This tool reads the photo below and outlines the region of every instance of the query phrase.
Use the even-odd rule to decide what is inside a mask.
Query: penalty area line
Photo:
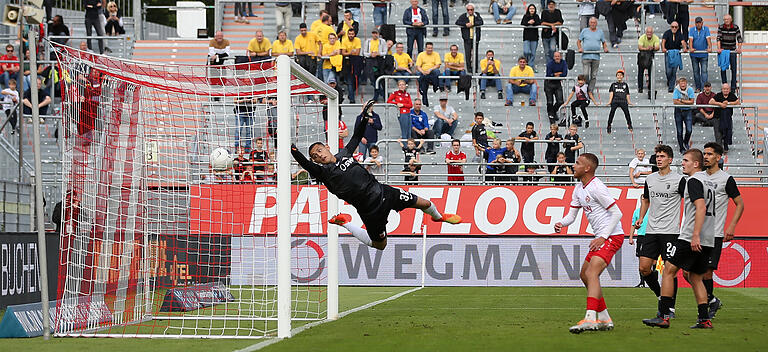
[[[397,299],[403,296],[422,289],[424,287],[416,287],[411,289],[404,291],[383,299],[371,302],[366,304],[340,313],[337,320],[342,318],[350,314],[373,307],[377,305]],[[283,340],[282,338],[273,338],[252,345],[239,350],[235,350],[234,352],[247,352],[256,351]],[[311,328],[334,320],[327,319],[312,322],[293,329],[291,329],[291,337],[292,337],[306,330]]]

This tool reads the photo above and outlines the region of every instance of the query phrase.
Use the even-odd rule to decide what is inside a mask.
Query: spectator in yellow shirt
[[[444,59],[445,65],[445,69],[443,73],[444,76],[459,76],[465,74],[465,65],[464,54],[458,52],[458,46],[454,44],[450,46],[450,52],[445,54]],[[449,92],[451,91],[451,79],[443,78],[441,83],[441,91],[446,90]]]
[[[395,52],[393,55],[395,62],[395,66],[394,75],[401,76],[408,76],[413,74],[411,68],[413,64],[413,60],[408,54],[404,52],[404,44],[401,42],[396,44],[395,48]],[[407,85],[408,81],[409,83],[409,79],[403,79]]]
[[[319,14],[319,16],[317,20],[313,21],[309,29],[309,32],[316,33],[317,27],[318,26],[322,24],[323,24],[323,17],[330,14],[324,9],[322,9]]]
[[[247,54],[250,62],[261,61],[270,59],[269,52],[271,48],[271,44],[270,41],[264,38],[263,32],[261,29],[257,29],[255,33],[255,37],[250,40],[247,49]]]
[[[281,55],[286,55],[293,58],[294,52],[294,47],[292,41],[287,39],[287,35],[285,31],[281,30],[278,34],[278,39],[273,42],[271,51],[271,55],[274,57]]]
[[[529,94],[529,101],[531,106],[535,106],[537,98],[537,85],[535,79],[509,79],[507,84],[506,101],[505,105],[509,106],[513,104],[514,93],[525,93]],[[533,77],[534,73],[533,69],[527,65],[528,61],[524,56],[518,57],[518,65],[514,67],[510,70],[509,76],[514,77]]]
[[[343,58],[341,54],[341,43],[337,41],[337,36],[333,32],[328,35],[329,39],[329,44],[322,47],[322,56],[324,57],[322,67],[323,79],[326,84],[330,84],[330,81],[336,82],[336,72],[340,71],[342,66]]]
[[[318,42],[319,41],[314,33],[307,30],[306,22],[299,25],[300,33],[294,40],[295,52],[299,65],[312,74],[316,74],[317,70]]]
[[[363,60],[361,54],[362,44],[359,38],[356,37],[356,30],[352,28],[348,28],[346,31],[347,37],[341,42],[342,54],[348,62],[348,71],[345,70],[344,78],[346,82],[349,102],[354,104],[358,85],[361,83],[360,78],[363,68]]]
[[[337,32],[331,26],[331,16],[326,14],[321,17],[321,23],[317,25],[313,31],[320,41],[324,45],[328,43],[328,34],[333,33],[335,34]]]
[[[482,76],[500,76],[500,72],[502,71],[502,66],[500,60],[496,60],[494,57],[494,51],[489,49],[486,53],[486,57],[480,61],[480,68]],[[501,79],[493,79],[496,86],[498,94],[498,99],[503,99],[502,89],[502,84]],[[480,82],[481,99],[486,99],[485,93],[487,81],[491,79],[481,79]]]
[[[431,84],[433,88],[433,92],[437,92],[440,86],[439,82],[441,62],[440,55],[433,50],[433,43],[427,42],[425,45],[425,51],[418,54],[416,62],[416,69],[419,73],[419,77],[418,82],[422,100],[425,106],[429,107],[428,98],[428,86]]]

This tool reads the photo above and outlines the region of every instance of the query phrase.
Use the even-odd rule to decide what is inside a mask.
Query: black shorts
[[[691,248],[690,242],[684,240],[678,239],[673,245],[671,250],[672,254],[669,260],[670,263],[684,270],[697,274],[703,274],[707,272],[711,253],[713,249],[712,247],[706,247],[702,246],[702,252],[694,252]]]
[[[673,234],[645,234],[643,242],[638,242],[637,255],[655,260],[656,261],[661,254],[662,260],[666,261],[670,258],[673,245],[679,235]]]
[[[404,209],[413,207],[417,200],[417,196],[411,193],[398,188],[382,184],[382,198],[379,203],[379,205],[369,212],[359,214],[365,225],[370,238],[374,241],[383,241],[386,237],[386,226],[388,216],[391,210],[400,211]]]
[[[641,251],[643,247],[643,244],[645,240],[645,235],[639,235],[635,237],[636,247],[636,256],[639,257],[641,256]]]
[[[715,241],[714,246],[709,259],[708,267],[713,270],[717,270],[722,251],[723,237],[715,237]]]

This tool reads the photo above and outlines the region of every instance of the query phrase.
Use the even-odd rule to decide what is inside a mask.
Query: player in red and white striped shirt
[[[623,244],[624,234],[620,222],[622,214],[608,189],[600,180],[595,177],[595,171],[598,166],[598,159],[594,154],[585,153],[578,157],[573,167],[574,177],[581,182],[575,185],[568,215],[555,225],[555,231],[560,232],[562,228],[571,224],[576,220],[579,209],[583,210],[595,234],[595,238],[589,243],[589,250],[581,269],[580,276],[587,289],[587,311],[584,319],[568,330],[573,333],[579,333],[584,331],[611,330],[614,326],[608,312],[603,296],[599,277],[613,257]]]

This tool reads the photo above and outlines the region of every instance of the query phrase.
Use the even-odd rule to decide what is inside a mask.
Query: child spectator
[[[503,174],[505,171],[503,153],[505,149],[501,147],[501,139],[495,138],[492,143],[491,147],[485,149],[484,153],[484,157],[487,164],[486,169],[486,182],[490,181],[495,182],[502,181],[503,176],[494,176],[497,174]]]
[[[448,151],[445,157],[445,161],[447,165],[447,173],[452,175],[457,174],[463,175],[463,168],[462,164],[467,161],[467,156],[461,150],[460,140],[454,138],[451,143],[451,150]],[[447,180],[449,185],[459,185],[463,184],[464,178],[463,176],[448,176]]]
[[[515,139],[511,138],[506,141],[506,149],[502,152],[503,161],[505,164],[504,169],[504,173],[508,175],[516,174],[519,169],[518,165],[521,161],[521,157],[519,152],[514,148]],[[503,181],[508,182],[516,181],[516,177],[512,176],[504,176]]]
[[[589,127],[588,113],[586,109],[589,105],[591,101],[596,101],[586,82],[586,76],[582,74],[577,76],[577,83],[573,88],[564,105],[567,105],[571,99],[575,94],[576,100],[571,104],[572,122],[578,126],[582,125],[582,118],[576,114],[576,107],[580,108],[583,116],[584,125],[585,129]],[[561,126],[565,126],[566,122],[564,118],[559,124]]]
[[[275,168],[273,164],[267,164],[267,169],[264,173],[263,178],[265,184],[273,185],[276,184],[276,177]]]
[[[233,160],[234,174],[236,180],[240,180],[246,169],[250,164],[249,160],[244,154],[246,149],[240,145],[237,149],[237,157]]]
[[[558,165],[554,166],[554,168],[549,172],[554,175],[572,175],[573,171],[572,167],[566,163],[566,155],[562,152],[558,152],[556,156],[556,161]],[[562,186],[567,184],[572,181],[572,178],[568,176],[554,176],[550,178],[554,182],[558,182],[557,186],[558,185]]]
[[[380,180],[384,173],[384,168],[382,164],[384,162],[383,158],[379,153],[379,147],[376,145],[374,145],[369,148],[369,155],[364,161],[365,166],[366,170]]]
[[[620,69],[616,73],[616,77],[617,81],[611,84],[609,91],[610,93],[608,103],[611,108],[609,113],[609,117],[607,125],[607,132],[609,135],[612,131],[611,127],[614,117],[616,109],[621,108],[625,117],[629,132],[632,133],[633,129],[630,115],[628,105],[631,105],[629,88],[627,83],[623,81],[624,75],[624,71]]]
[[[521,132],[517,139],[523,141],[521,148],[521,152],[524,163],[530,163],[534,161],[534,156],[535,152],[534,147],[534,143],[530,142],[530,141],[539,139],[535,130],[533,122],[527,122],[525,131]]]
[[[404,181],[408,184],[415,185],[418,180],[418,175],[422,166],[416,164],[420,162],[420,155],[419,151],[423,145],[423,139],[418,146],[413,138],[409,138],[406,143],[407,144],[403,146],[402,139],[397,139],[404,153],[404,161],[406,165],[401,173],[406,174]]]
[[[428,116],[425,111],[421,110],[422,104],[421,99],[416,98],[413,103],[413,107],[410,112],[410,116],[412,121],[411,126],[411,138],[417,138],[421,141],[420,145],[424,145],[424,139],[434,139],[434,134],[429,125]],[[425,154],[435,154],[434,150],[434,142],[428,142]]]
[[[568,143],[563,143],[564,152],[566,159],[566,163],[573,164],[579,154],[579,150],[583,148],[584,146],[580,137],[577,133],[578,127],[574,124],[572,124],[569,129],[569,133],[563,137],[563,140],[573,141]]]
[[[242,174],[239,179],[241,182],[246,183],[253,183],[255,180],[254,173],[254,169],[253,165],[247,165],[242,173]],[[235,176],[237,180],[237,175],[235,175]]]
[[[521,177],[524,184],[529,185],[536,185],[538,180],[543,176],[534,176],[537,175],[538,166],[535,164],[529,164],[525,166],[525,170],[517,173],[519,175],[526,175]]]
[[[629,175],[633,188],[639,188],[644,186],[646,176],[651,174],[651,166],[639,165],[642,164],[649,164],[649,160],[646,156],[645,150],[639,147],[636,151],[636,157],[630,162],[629,167]]]
[[[555,163],[557,155],[560,151],[560,143],[551,142],[553,143],[547,143],[547,148],[545,152],[545,159],[548,164]],[[546,140],[553,141],[558,141],[562,140],[562,136],[559,133],[559,126],[555,123],[550,124],[550,131],[545,137]],[[547,167],[549,172],[551,173],[555,167],[554,165],[548,165]]]
[[[474,119],[475,123],[473,127],[471,132],[472,136],[473,145],[476,151],[476,155],[480,155],[487,147],[488,149],[487,133],[485,125],[483,124],[484,116],[483,112],[476,112]]]
[[[17,130],[16,126],[17,122],[17,114],[15,106],[19,101],[19,95],[16,86],[16,79],[9,79],[9,87],[2,90],[0,93],[3,97],[2,103],[3,107],[7,119],[11,126],[11,135],[15,134]]]
[[[263,173],[266,168],[266,164],[270,159],[267,151],[263,149],[263,138],[257,138],[254,142],[256,147],[251,151],[250,156],[250,160],[254,167],[253,168],[254,172]]]

